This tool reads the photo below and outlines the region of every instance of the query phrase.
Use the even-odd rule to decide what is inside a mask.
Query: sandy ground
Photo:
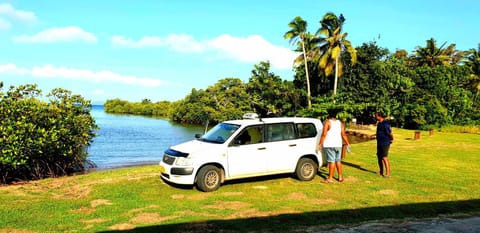
[[[323,231],[314,231],[317,233],[369,233],[373,232],[390,233],[480,233],[480,216],[471,216],[469,217],[461,218],[441,217],[432,219],[404,221],[378,221],[366,223],[358,226],[344,227],[337,228],[333,230]]]

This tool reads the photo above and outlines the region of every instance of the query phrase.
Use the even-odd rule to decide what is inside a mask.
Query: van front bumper
[[[191,185],[195,184],[194,183],[195,178],[194,171],[195,169],[192,167],[177,167],[171,166],[162,162],[160,162],[160,174],[162,178],[170,182],[178,184]]]

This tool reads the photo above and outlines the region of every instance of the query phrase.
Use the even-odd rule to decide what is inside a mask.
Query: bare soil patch
[[[116,224],[112,226],[109,227],[110,230],[115,230],[120,231],[131,230],[135,229],[136,226],[132,224],[128,223],[124,223],[120,224]]]
[[[150,224],[159,223],[168,220],[177,218],[179,216],[161,216],[157,213],[142,213],[130,219],[130,222],[134,223],[143,224]]]
[[[106,205],[112,205],[111,201],[110,200],[102,199],[96,199],[98,200],[94,200],[90,202],[90,204],[92,208],[96,208],[97,206]]]
[[[251,205],[248,203],[237,201],[218,201],[214,203],[216,204],[211,205],[207,205],[203,207],[205,208],[214,209],[223,209],[238,210],[245,207]]]

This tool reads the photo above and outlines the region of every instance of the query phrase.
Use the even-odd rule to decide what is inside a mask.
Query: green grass
[[[89,174],[52,179],[0,187],[0,232],[113,232],[121,230],[133,232],[219,232],[236,232],[240,231],[275,232],[308,231],[312,229],[327,229],[338,224],[357,224],[371,220],[412,218],[417,217],[432,217],[444,214],[478,214],[480,210],[480,172],[480,134],[471,134],[436,132],[430,137],[427,131],[422,131],[420,140],[413,140],[414,131],[394,129],[395,140],[390,151],[392,178],[385,179],[376,174],[377,170],[375,151],[375,141],[354,144],[344,163],[344,174],[346,179],[344,183],[324,184],[319,183],[327,173],[324,167],[312,182],[301,182],[288,175],[229,182],[215,192],[203,193],[191,187],[173,187],[163,182],[159,177],[157,166],[145,166],[93,172]]]

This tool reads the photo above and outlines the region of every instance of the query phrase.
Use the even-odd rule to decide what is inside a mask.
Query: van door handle
[[[257,148],[257,150],[265,150],[267,148],[265,147],[259,147],[261,148]]]
[[[289,147],[293,147],[297,145],[295,144],[290,144]]]

